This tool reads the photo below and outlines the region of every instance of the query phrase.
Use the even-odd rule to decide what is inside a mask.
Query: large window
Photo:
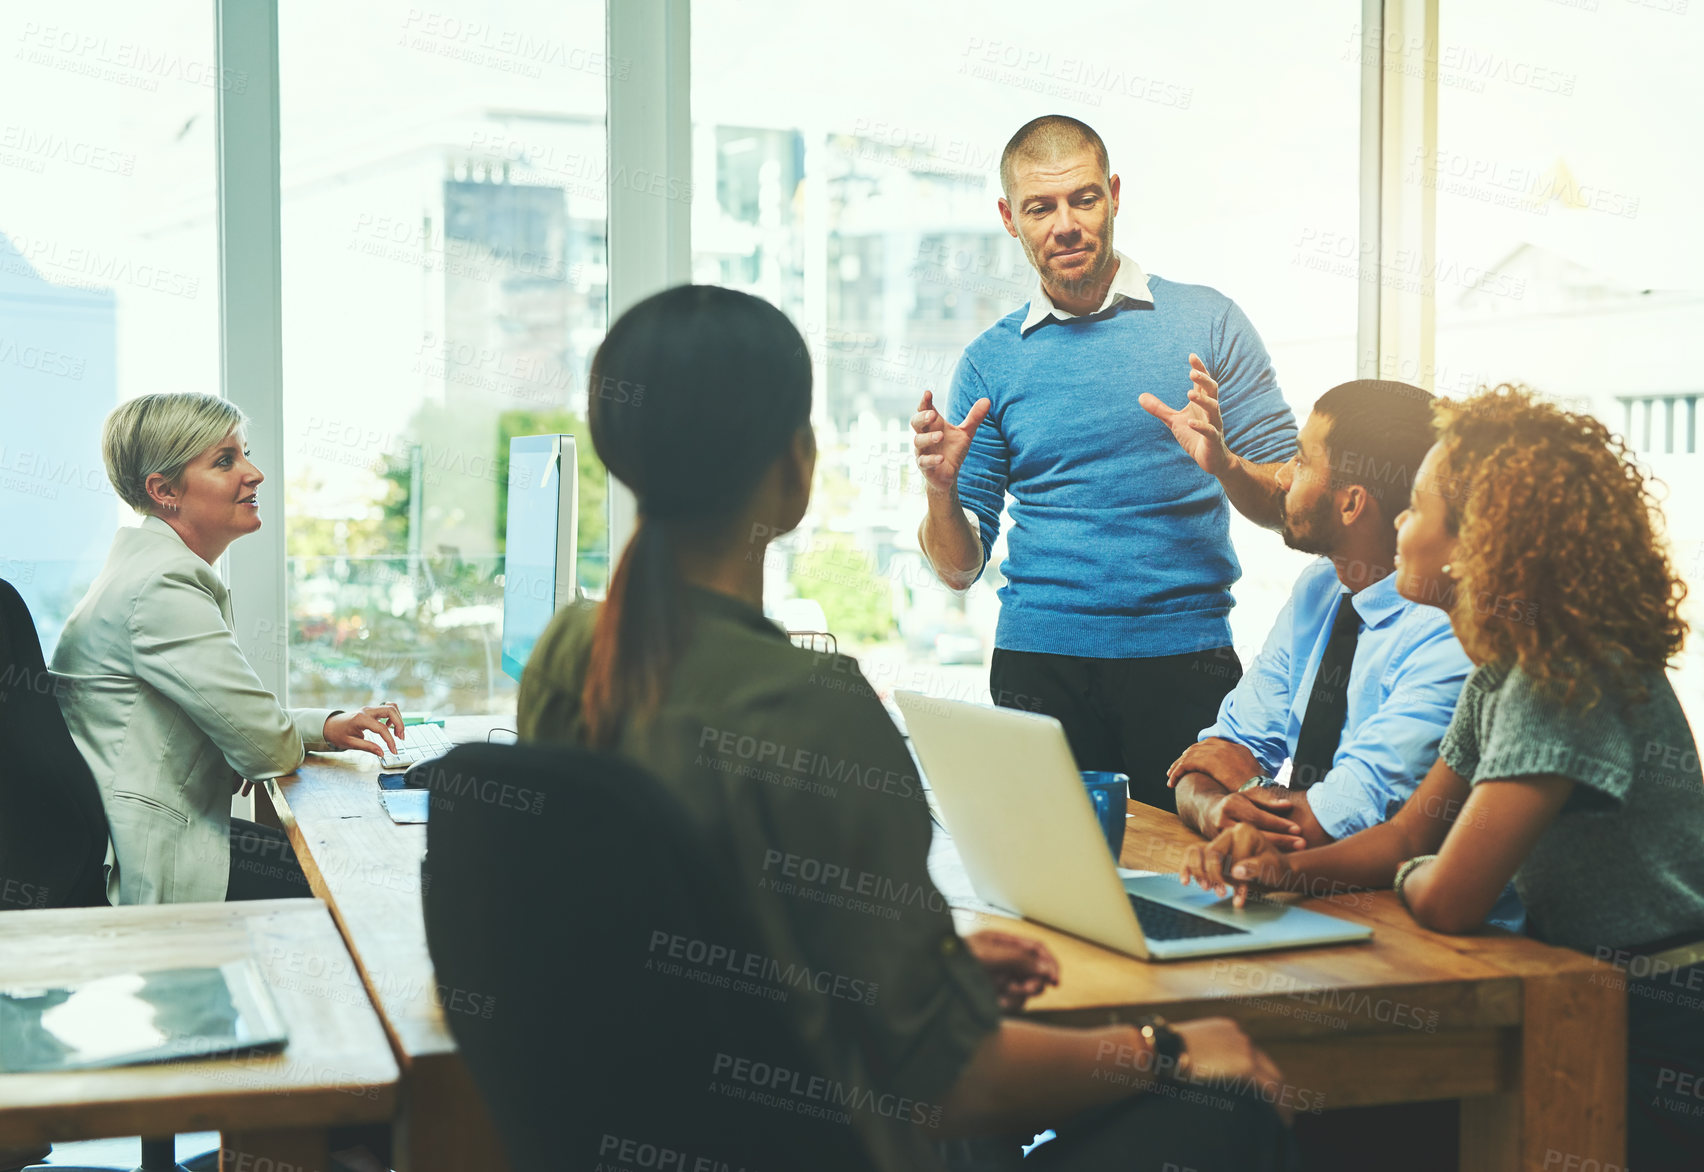
[[[299,704],[391,698],[434,713],[493,712],[512,706],[515,683],[500,668],[508,440],[512,435],[584,431],[586,373],[606,322],[605,83],[632,67],[605,54],[603,0],[472,0],[444,5],[294,0],[280,6],[283,299],[291,700]],[[580,448],[579,580],[587,593],[601,592],[609,570],[605,476],[584,439]]]
[[[215,86],[245,87],[243,76],[221,76],[214,62],[212,7],[203,0],[161,0],[143,7],[111,0],[26,0],[5,5],[0,20],[5,60],[0,69],[0,419],[0,575],[16,585],[29,603],[49,655],[71,610],[103,563],[114,531],[129,514],[110,489],[99,453],[103,417],[121,400],[154,391],[220,392],[214,185]]]
[[[1437,229],[1436,380],[1441,393],[1464,393],[1480,383],[1525,382],[1622,431],[1667,487],[1667,518],[1678,564],[1694,592],[1687,611],[1696,630],[1704,613],[1704,433],[1697,414],[1704,378],[1691,353],[1704,329],[1704,235],[1697,209],[1704,165],[1688,137],[1704,116],[1695,65],[1704,51],[1704,28],[1683,3],[1652,2],[1548,6],[1543,20],[1534,19],[1531,5],[1444,3],[1440,10],[1437,156],[1406,159],[1407,181],[1434,185]],[[1695,725],[1704,718],[1704,642],[1694,635],[1676,685]]]
[[[828,627],[884,695],[899,686],[968,698],[986,697],[1003,538],[982,581],[962,597],[936,583],[915,542],[924,500],[912,464],[909,418],[926,388],[943,400],[959,353],[978,333],[1027,300],[1036,278],[998,218],[998,158],[1016,128],[1044,112],[1071,113],[1100,131],[1123,187],[1114,243],[1151,273],[1216,287],[1240,303],[1262,334],[1297,417],[1329,386],[1356,377],[1360,71],[1354,2],[1279,7],[1255,2],[1103,9],[1091,28],[1055,26],[1019,3],[864,3],[856,11],[773,0],[701,0],[692,7],[693,279],[745,288],[782,306],[805,335],[817,367],[819,475],[812,511],[797,534],[773,547],[770,569],[775,615],[791,628]],[[1258,647],[1304,560],[1239,518],[1232,533],[1245,571],[1232,624],[1245,662]]]
[[[1092,30],[1053,29],[1016,3],[870,1],[855,13],[779,0],[700,0],[692,6],[692,277],[754,291],[788,311],[809,342],[818,373],[819,484],[802,530],[772,550],[770,598],[786,626],[834,631],[884,693],[903,686],[972,697],[984,694],[1004,545],[966,596],[938,587],[915,546],[922,506],[906,421],[925,388],[944,392],[963,346],[1029,297],[1034,277],[995,211],[998,153],[1016,126],[1045,111],[1078,115],[1101,131],[1124,185],[1115,243],[1151,273],[1215,286],[1239,302],[1264,337],[1298,418],[1327,387],[1367,370],[1378,352],[1354,331],[1372,241],[1360,240],[1362,5],[1346,0],[1281,9],[1251,0],[1109,9]],[[607,322],[606,82],[660,77],[662,53],[610,57],[601,0],[458,0],[448,5],[293,0],[279,6],[284,287],[285,466],[264,469],[284,491],[293,700],[300,703],[392,697],[441,713],[505,709],[515,686],[499,668],[507,440],[518,433],[584,430],[586,366]],[[1682,3],[1441,3],[1437,42],[1419,51],[1437,86],[1436,151],[1386,139],[1402,183],[1431,189],[1436,248],[1400,239],[1398,282],[1435,285],[1433,350],[1379,362],[1380,372],[1460,395],[1485,382],[1520,380],[1592,410],[1626,434],[1668,487],[1670,532],[1704,622],[1704,519],[1682,507],[1704,489],[1703,393],[1683,350],[1704,314],[1704,238],[1690,209],[1704,166],[1675,134],[1704,112],[1692,75],[1704,33]],[[216,66],[209,0],[23,0],[0,18],[9,49],[0,88],[0,572],[25,590],[49,647],[124,517],[99,468],[99,422],[117,401],[152,390],[218,391],[214,99],[251,81]],[[1245,661],[1257,647],[1303,559],[1237,517],[1232,532],[1244,570],[1231,625]],[[580,590],[601,594],[610,564],[605,476],[581,442]],[[1704,643],[1695,640],[1679,687],[1695,718],[1704,710]]]

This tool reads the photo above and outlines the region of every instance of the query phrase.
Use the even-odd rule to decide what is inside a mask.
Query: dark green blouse
[[[888,1167],[932,1167],[940,1105],[973,1051],[998,1024],[993,985],[956,934],[948,909],[925,869],[932,825],[913,761],[900,734],[850,656],[801,650],[757,610],[727,595],[692,588],[693,634],[654,719],[626,726],[616,748],[666,783],[748,895],[767,956],[768,976],[790,987],[786,1003],[798,1012],[801,1037],[832,1054],[836,1073],[847,1085],[873,1089],[858,1122]],[[523,740],[582,743],[580,697],[596,607],[582,604],[559,612],[533,651],[518,694],[519,731]]]

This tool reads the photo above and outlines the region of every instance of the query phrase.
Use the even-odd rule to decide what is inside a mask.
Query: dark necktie
[[[1292,788],[1305,789],[1322,778],[1330,768],[1341,739],[1348,712],[1348,685],[1361,622],[1346,590],[1341,596],[1332,628],[1312,687],[1293,759],[1293,767],[1289,783]]]

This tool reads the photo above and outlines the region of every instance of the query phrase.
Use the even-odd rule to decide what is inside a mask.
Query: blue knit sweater
[[[1181,654],[1230,643],[1231,586],[1242,573],[1228,538],[1229,505],[1218,482],[1198,468],[1163,424],[1140,407],[1139,394],[1149,391],[1174,408],[1188,405],[1190,352],[1197,353],[1218,382],[1227,442],[1234,453],[1259,464],[1289,459],[1296,447],[1296,423],[1276,381],[1266,349],[1244,314],[1229,298],[1205,286],[1179,284],[1149,275],[1152,304],[1123,300],[1098,313],[1063,321],[1051,318],[1022,336],[1023,307],[1002,318],[968,345],[955,371],[949,402],[950,419],[958,423],[978,398],[990,397],[993,407],[975,437],[959,478],[960,501],[978,517],[985,552],[994,546],[1008,492],[1010,524],[996,646],[1007,649],[1104,658],[1134,658]]]

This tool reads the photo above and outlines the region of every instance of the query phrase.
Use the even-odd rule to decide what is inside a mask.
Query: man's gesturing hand
[[[1197,355],[1190,354],[1190,376],[1193,385],[1188,395],[1189,405],[1181,409],[1173,409],[1151,393],[1143,393],[1138,400],[1148,412],[1169,427],[1177,441],[1197,464],[1207,473],[1218,478],[1232,467],[1234,459],[1223,438],[1222,420],[1218,397],[1218,385]]]
[[[960,426],[953,426],[933,407],[932,392],[926,391],[911,421],[918,466],[930,491],[941,492],[955,492],[958,474],[975,433],[991,408],[991,401],[984,397],[973,405]]]

